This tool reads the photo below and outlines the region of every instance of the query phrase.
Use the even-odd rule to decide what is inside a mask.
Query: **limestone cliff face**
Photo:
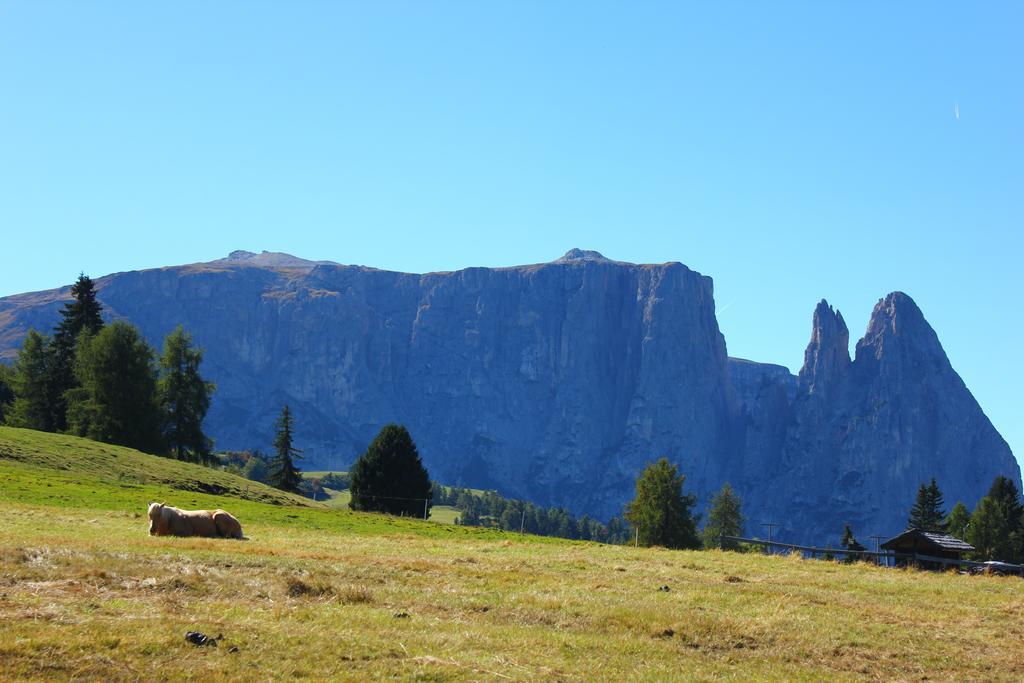
[[[958,499],[973,507],[998,473],[1019,481],[1019,469],[1006,442],[998,434],[947,359],[935,333],[909,295],[895,291],[875,306],[864,337],[857,343],[855,359],[850,363],[846,350],[846,333],[839,314],[822,302],[815,311],[811,339],[788,417],[775,412],[766,421],[773,426],[788,418],[785,438],[775,460],[770,454],[763,456],[776,470],[766,493],[754,481],[746,480],[750,501],[765,515],[782,524],[782,535],[797,538],[836,540],[847,522],[862,534],[886,534],[903,529],[918,485],[935,476],[950,508]],[[758,439],[747,449],[769,452],[779,443],[777,439],[767,443]],[[757,404],[761,410],[769,410],[773,403],[764,401]]]
[[[605,517],[620,513],[643,464],[663,455],[681,463],[694,486],[704,489],[720,481],[730,459],[734,402],[727,374],[725,343],[716,323],[711,279],[678,264],[636,265],[613,262],[594,252],[573,250],[554,263],[502,269],[470,268],[456,272],[414,275],[241,252],[210,264],[113,275],[98,281],[100,297],[111,316],[131,319],[154,344],[180,322],[206,350],[205,372],[219,386],[206,424],[218,448],[269,448],[274,420],[285,401],[293,405],[306,468],[346,467],[385,423],[395,421],[407,424],[434,479],[499,489],[506,494]],[[55,318],[59,292],[35,297],[27,310],[14,301],[0,303],[16,318],[47,328]]]
[[[805,352],[804,363],[798,377],[798,385],[802,393],[826,400],[831,392],[840,384],[850,364],[848,329],[841,313],[832,309],[824,299],[817,306],[813,315],[812,338]]]
[[[998,472],[1020,480],[1012,455],[951,367],[930,327],[909,297],[896,293],[880,302],[851,362],[843,317],[822,301],[815,311],[810,343],[798,378],[782,367],[729,358],[715,317],[712,281],[680,264],[638,265],[609,261],[596,252],[573,250],[552,263],[497,269],[472,268],[450,273],[408,274],[298,259],[284,254],[237,252],[216,262],[111,275],[97,281],[108,316],[128,318],[155,344],[181,322],[206,350],[205,373],[219,386],[206,424],[218,448],[269,448],[274,420],[285,402],[293,406],[306,469],[346,467],[385,422],[407,424],[434,479],[501,490],[505,494],[604,518],[621,512],[645,463],[663,455],[678,463],[703,502],[727,480],[742,493],[752,534],[768,519],[785,524],[784,535],[804,541],[824,542],[851,521],[860,535],[900,531],[918,482],[936,475],[949,501],[975,502]],[[0,298],[0,358],[11,358],[29,326],[50,329],[67,294],[67,289]]]

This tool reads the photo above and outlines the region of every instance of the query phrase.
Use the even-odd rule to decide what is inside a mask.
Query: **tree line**
[[[67,433],[155,454],[207,465],[223,463],[213,455],[213,442],[202,429],[216,387],[199,373],[204,354],[181,325],[165,337],[161,354],[157,354],[137,328],[124,320],[105,324],[93,280],[82,273],[71,287],[72,300],[62,307],[60,320],[49,336],[30,329],[13,366],[0,365],[0,423],[47,432]],[[283,490],[299,492],[303,480],[294,462],[301,451],[293,445],[294,417],[286,404],[277,423],[273,444],[275,456],[266,462],[261,479]]]
[[[204,351],[195,347],[191,337],[180,325],[165,337],[162,352],[158,355],[135,326],[123,320],[105,324],[93,281],[82,273],[71,288],[72,300],[63,306],[60,321],[49,336],[30,329],[12,366],[0,372],[0,418],[8,425],[50,432],[61,432],[189,461],[208,463],[212,461],[212,443],[201,428],[215,387],[199,374]]]
[[[968,559],[979,561],[995,560],[1018,564],[1024,563],[1024,509],[1019,491],[1013,481],[1000,475],[995,477],[987,495],[980,499],[972,513],[963,502],[957,502],[947,514],[943,495],[935,478],[919,486],[914,504],[908,517],[907,527],[933,533],[948,534],[971,544],[976,550],[966,554]],[[867,550],[856,539],[850,526],[846,524],[840,544],[842,548],[854,552]]]
[[[632,531],[627,523],[620,517],[614,517],[606,524],[585,515],[577,518],[566,510],[558,507],[546,508],[526,501],[504,498],[495,491],[475,492],[469,489],[456,486],[445,486],[435,483],[433,487],[434,504],[452,506],[460,512],[456,523],[466,526],[490,527],[510,531],[522,531],[536,535],[595,541],[606,543],[619,544],[632,540]]]
[[[970,554],[973,560],[997,560],[1019,564],[1024,563],[1024,506],[1021,502],[1020,493],[1012,480],[1000,475],[995,478],[987,494],[979,500],[972,512],[961,502],[957,502],[946,514],[944,498],[934,478],[927,484],[921,484],[908,521],[908,527],[936,533],[946,533],[966,541],[975,547],[975,552]]]
[[[625,518],[636,530],[636,539],[641,544],[687,549],[712,548],[739,549],[737,542],[723,540],[722,536],[742,537],[744,522],[740,499],[727,483],[711,498],[706,525],[698,532],[700,516],[695,514],[696,496],[682,492],[686,476],[664,458],[645,468],[636,481],[636,497],[627,505]],[[920,485],[906,527],[936,533],[947,533],[966,541],[976,548],[970,557],[976,560],[997,560],[1020,564],[1024,563],[1024,506],[1014,481],[1000,475],[995,478],[988,492],[971,512],[962,502],[956,503],[947,515],[943,496],[935,479]],[[846,524],[840,542],[840,548],[855,553],[867,549],[857,541],[851,526]]]

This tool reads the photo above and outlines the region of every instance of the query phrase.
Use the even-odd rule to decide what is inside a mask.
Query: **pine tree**
[[[853,553],[860,553],[867,549],[857,541],[853,533],[850,525],[846,524],[844,527],[844,531],[840,543],[841,547]],[[856,557],[849,553],[846,557],[847,561],[852,561]]]
[[[62,319],[55,332],[55,337],[66,337],[73,342],[84,330],[96,335],[103,327],[101,314],[102,306],[97,300],[94,282],[82,272],[77,281],[71,287],[71,293],[75,300],[65,304],[61,313]]]
[[[1006,516],[1010,519],[1015,519],[1019,518],[1024,509],[1021,503],[1020,495],[1014,482],[1006,477],[1000,475],[995,478],[987,495],[995,500],[1006,512]]]
[[[1011,562],[1013,553],[1010,538],[1012,526],[1011,521],[1007,517],[1003,508],[990,496],[985,496],[979,501],[972,514],[966,540],[975,548],[973,555],[975,559],[983,561],[990,560],[997,560]]]
[[[69,428],[73,433],[99,441],[126,446],[154,454],[164,453],[161,431],[162,418],[157,399],[157,373],[154,361],[155,354],[136,327],[119,320],[94,335],[85,330],[77,342],[75,373],[80,386],[67,392]]]
[[[53,414],[51,419],[55,430],[62,431],[67,428],[68,392],[79,386],[75,371],[75,351],[78,338],[83,332],[94,335],[102,329],[103,323],[100,313],[103,307],[97,302],[94,282],[82,272],[71,288],[73,301],[66,303],[61,312],[62,318],[55,330],[52,340],[52,362],[48,383]]]
[[[966,507],[962,502],[957,502],[951,510],[946,519],[946,525],[947,533],[959,539],[966,539],[967,530],[970,522],[970,513]]]
[[[50,382],[53,360],[49,340],[33,329],[28,334],[23,342],[11,374],[11,387],[15,397],[6,417],[7,423],[13,426],[43,431],[54,431],[54,412]]]
[[[701,546],[692,509],[696,504],[696,496],[682,493],[685,476],[679,473],[676,466],[670,464],[667,459],[663,458],[645,468],[636,482],[636,497],[627,505],[625,517],[638,532],[639,542],[646,546],[655,545],[671,548],[682,548],[695,549]]]
[[[919,488],[916,501],[911,511],[908,523],[909,528],[914,528],[929,532],[942,533],[946,531],[945,521],[944,500],[934,477],[929,485],[921,484]]]
[[[745,521],[741,511],[741,501],[728,482],[721,489],[711,500],[711,507],[708,513],[708,520],[703,531],[703,544],[705,548],[720,548],[730,550],[736,550],[739,542],[728,540],[722,540],[720,536],[742,536]]]
[[[415,444],[406,428],[400,425],[388,424],[382,428],[364,453],[355,462],[351,471],[351,509],[382,512],[420,517],[424,516],[424,504],[429,514],[431,490],[429,476],[422,463]],[[490,516],[500,519],[504,506],[501,500],[489,500]],[[467,515],[464,522],[472,517]]]
[[[294,419],[288,405],[285,405],[277,424],[277,429],[273,444],[275,455],[269,466],[268,481],[271,485],[282,490],[298,493],[302,478],[294,463],[295,459],[300,459],[300,450],[293,446],[293,435]]]
[[[1017,488],[1013,481],[1003,476],[997,476],[993,482],[988,494],[980,500],[971,516],[966,538],[975,548],[974,558],[981,560],[996,560],[1015,563],[1024,562],[1024,511]]]
[[[5,423],[5,417],[9,412],[11,405],[15,398],[13,386],[13,379],[14,371],[12,367],[0,363],[0,424]]]
[[[170,454],[176,458],[200,462],[209,462],[212,457],[212,441],[203,433],[202,424],[209,407],[214,385],[204,380],[198,372],[203,356],[203,350],[192,347],[192,340],[180,324],[174,331],[165,338],[163,353],[160,360],[161,376],[158,385],[159,402],[165,418],[164,435]]]

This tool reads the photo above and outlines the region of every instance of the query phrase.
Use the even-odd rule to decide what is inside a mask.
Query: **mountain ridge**
[[[114,274],[96,280],[108,316],[130,319],[155,344],[180,321],[207,350],[206,371],[219,387],[207,424],[220,448],[246,448],[268,444],[273,420],[285,401],[298,411],[310,468],[344,467],[387,421],[407,423],[435,477],[602,517],[619,513],[644,462],[663,455],[678,463],[703,502],[726,480],[743,494],[752,521],[768,516],[784,519],[783,535],[812,541],[853,519],[866,532],[887,533],[904,518],[918,481],[938,475],[951,504],[960,497],[973,504],[997,472],[1021,480],[1011,453],[949,363],[936,336],[911,298],[897,291],[880,300],[852,359],[843,315],[823,301],[815,308],[804,365],[796,375],[782,366],[730,358],[715,315],[713,280],[679,263],[631,264],[610,260],[597,252],[575,249],[548,263],[415,274],[300,259],[286,254],[242,252],[212,262]],[[50,329],[68,292],[64,289],[0,299],[0,356],[9,359],[29,326]],[[911,377],[917,388],[901,386]]]

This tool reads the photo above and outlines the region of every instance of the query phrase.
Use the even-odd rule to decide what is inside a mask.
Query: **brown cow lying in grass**
[[[244,539],[240,522],[230,514],[221,509],[192,511],[179,509],[162,503],[151,503],[148,508],[148,514],[150,521],[149,533],[153,535],[196,536]]]

